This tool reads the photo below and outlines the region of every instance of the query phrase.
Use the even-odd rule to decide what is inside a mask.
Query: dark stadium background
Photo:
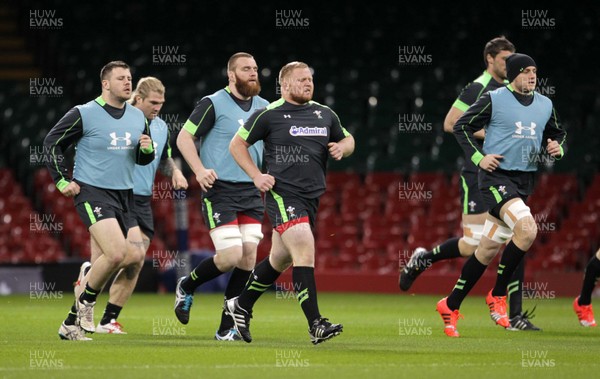
[[[325,290],[353,290],[358,274],[375,279],[371,291],[397,292],[397,271],[417,245],[430,247],[460,232],[457,173],[463,155],[453,136],[442,132],[443,118],[462,87],[483,72],[482,46],[490,39],[503,33],[523,52],[535,57],[545,93],[551,97],[568,132],[568,156],[550,167],[544,166],[531,206],[545,229],[531,251],[528,275],[550,274],[576,287],[586,261],[598,247],[600,198],[599,143],[600,98],[595,60],[600,55],[598,42],[600,9],[599,5],[576,6],[559,2],[513,2],[409,3],[369,2],[352,6],[344,2],[319,2],[119,1],[88,2],[0,0],[0,112],[2,136],[0,145],[0,280],[10,287],[11,273],[24,272],[64,286],[73,281],[79,263],[88,256],[87,236],[70,203],[55,192],[40,158],[44,136],[68,109],[100,95],[99,69],[110,60],[124,60],[133,67],[134,80],[150,75],[160,78],[168,89],[162,115],[176,135],[199,98],[226,86],[225,64],[232,53],[244,50],[254,55],[261,71],[262,96],[271,101],[278,97],[275,78],[281,66],[292,60],[306,61],[314,70],[315,100],[332,107],[356,139],[356,152],[349,159],[330,165],[329,192],[323,197],[317,246],[317,264]],[[197,210],[198,187],[194,185],[184,196],[188,206],[189,233],[178,231],[173,210],[183,196],[158,185],[154,205],[157,231],[139,287],[147,290],[169,289],[177,272],[196,258],[185,253],[185,245],[208,254],[212,244]],[[451,262],[426,275],[454,278],[461,262]],[[258,253],[265,257],[269,247],[268,237]],[[412,122],[413,130],[401,129],[400,122]],[[416,284],[415,291],[436,291]],[[419,63],[406,63],[407,53]]]

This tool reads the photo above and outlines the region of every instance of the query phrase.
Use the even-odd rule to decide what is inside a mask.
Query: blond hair
[[[294,61],[289,63],[282,67],[282,68],[279,73],[279,80],[280,84],[284,83],[285,79],[289,76],[291,75],[291,73],[294,69],[298,69],[309,68],[309,67],[306,63],[297,61]]]
[[[165,92],[165,88],[161,81],[154,77],[144,77],[139,80],[132,96],[131,101],[131,105],[136,105],[136,97],[139,96],[143,99],[147,98],[151,92],[156,92],[159,94],[164,96]]]

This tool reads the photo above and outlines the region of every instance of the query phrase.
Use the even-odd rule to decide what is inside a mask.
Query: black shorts
[[[479,175],[479,186],[484,202],[488,206],[490,214],[500,220],[500,208],[508,201],[514,198],[520,198],[525,202],[532,191],[534,186],[535,172],[513,171],[509,171],[498,169],[491,172],[480,170]]]
[[[476,172],[463,170],[461,173],[460,183],[460,187],[462,211],[464,215],[473,214],[481,214],[487,212],[488,210],[487,206],[481,194],[478,184],[478,173]]]
[[[319,203],[319,198],[306,198],[295,194],[280,192],[277,193],[272,190],[265,194],[265,204],[267,213],[274,229],[281,234],[291,226],[307,221],[312,229],[315,225],[316,216]]]
[[[259,190],[255,187],[253,183],[237,183],[225,182],[217,180],[208,191],[202,193],[202,213],[205,222],[210,230],[224,225],[237,224],[262,223],[264,212],[264,204]]]
[[[77,181],[77,183],[80,187],[80,193],[74,199],[76,209],[81,219],[88,229],[97,222],[104,219],[115,218],[118,222],[124,236],[127,237],[127,232],[131,223],[131,207],[134,203],[132,190],[115,190],[99,188]]]
[[[151,204],[151,196],[134,195],[134,207],[132,207],[130,228],[138,225],[140,229],[145,236],[152,240],[154,234],[154,230],[153,215]]]

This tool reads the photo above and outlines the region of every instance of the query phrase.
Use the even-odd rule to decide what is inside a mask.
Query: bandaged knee
[[[236,226],[225,226],[214,229],[210,232],[211,238],[215,247],[217,251],[226,249],[235,246],[242,246],[242,235],[239,228]]]
[[[241,233],[241,238],[243,243],[253,243],[258,244],[263,237],[262,229],[262,225],[257,223],[252,223],[250,224],[243,224],[239,225],[239,229]]]
[[[508,226],[512,230],[513,230],[517,222],[522,219],[528,217],[532,217],[529,207],[521,200],[520,200],[513,203],[508,207],[504,213],[503,220]]]
[[[477,246],[481,239],[483,232],[484,226],[480,224],[463,224],[463,240],[468,244],[472,246]]]
[[[486,220],[483,229],[483,235],[495,242],[503,244],[512,237],[512,230],[505,226],[497,224],[490,220]]]

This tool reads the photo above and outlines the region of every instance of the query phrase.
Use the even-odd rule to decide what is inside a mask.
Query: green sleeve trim
[[[562,146],[563,145],[559,145],[560,151],[560,155],[556,157],[554,157],[555,160],[559,160],[563,158],[564,156],[564,150]]]
[[[460,110],[464,113],[469,107],[469,105],[468,105],[459,99],[456,99],[452,106]]]
[[[343,127],[340,127],[342,128],[342,131],[345,137],[348,137],[352,135]]]
[[[198,128],[198,125],[195,125],[192,121],[188,120],[187,120],[183,127],[183,129],[190,133],[191,135],[195,135],[196,132]]]
[[[200,120],[197,125],[192,122],[192,121],[188,119],[185,124],[183,128],[191,134],[195,136],[196,133],[198,128],[202,123],[204,119],[212,107],[213,107],[212,100],[211,103],[209,107],[208,107]]]
[[[62,192],[62,191],[65,187],[69,185],[70,182],[63,178],[56,184],[56,188]]]
[[[478,151],[476,151],[471,157],[471,161],[478,167],[480,162],[484,157],[485,156]]]
[[[140,148],[141,152],[145,154],[150,154],[154,152],[154,147],[152,142],[148,148]]]
[[[246,141],[250,133],[248,130],[247,130],[242,126],[240,126],[237,133],[244,141]]]

